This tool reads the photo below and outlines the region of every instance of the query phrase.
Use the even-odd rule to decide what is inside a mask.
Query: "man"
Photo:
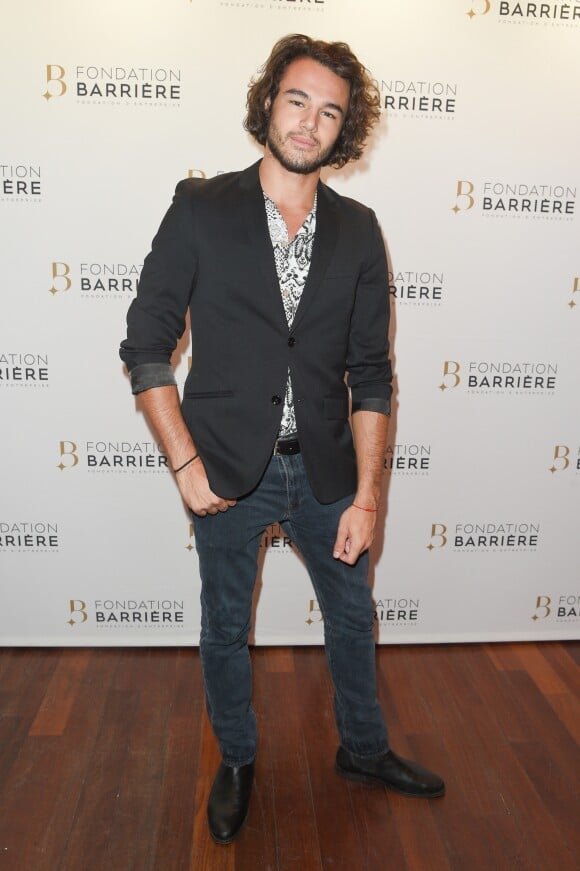
[[[368,558],[379,500],[391,389],[387,342],[388,290],[385,250],[374,213],[320,183],[321,166],[340,166],[360,156],[368,131],[379,117],[378,98],[367,72],[345,44],[316,41],[299,34],[279,40],[258,79],[251,84],[245,126],[265,149],[263,160],[245,171],[180,182],[144,265],[138,295],[128,312],[128,334],[120,352],[131,373],[132,387],[164,445],[182,497],[193,514],[202,585],[202,627],[200,645],[208,713],[223,756],[207,805],[210,831],[217,843],[231,843],[246,819],[253,777],[257,739],[247,642],[259,544],[264,528],[278,520],[303,553],[324,618],[326,650],[335,690],[335,712],[341,741],[335,767],[346,778],[377,781],[408,795],[432,797],[444,794],[443,780],[415,763],[399,758],[388,747],[386,727],[376,698],[372,600],[367,580]],[[191,312],[192,360],[181,408],[169,358],[184,330],[187,306]],[[352,432],[350,425],[346,371],[352,399]]]

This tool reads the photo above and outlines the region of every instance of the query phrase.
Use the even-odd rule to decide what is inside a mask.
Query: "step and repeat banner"
[[[242,129],[247,84],[280,36],[293,32],[348,42],[377,80],[383,115],[361,161],[324,177],[340,193],[359,199],[376,210],[389,250],[396,396],[384,469],[385,499],[372,570],[378,640],[385,643],[578,638],[580,591],[580,233],[579,198],[580,2],[519,3],[488,0],[148,0],[16,3],[5,13],[0,60],[4,80],[0,156],[3,299],[0,326],[0,389],[3,469],[0,496],[0,636],[5,645],[177,645],[198,643],[199,591],[195,536],[162,451],[135,402],[118,354],[127,309],[137,290],[141,265],[179,179],[237,170],[257,160],[261,152]],[[299,554],[278,526],[264,535],[256,600],[256,644],[320,644],[323,638],[321,615]],[[187,372],[189,350],[184,338],[173,359],[180,385]]]

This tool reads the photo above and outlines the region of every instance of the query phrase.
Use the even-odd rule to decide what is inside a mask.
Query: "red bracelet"
[[[373,513],[377,512],[379,510],[376,508],[367,508],[357,505],[353,502],[352,505],[360,510]]]

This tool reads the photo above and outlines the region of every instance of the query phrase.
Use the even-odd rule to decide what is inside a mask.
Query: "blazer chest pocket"
[[[325,417],[328,419],[344,419],[348,418],[349,409],[348,398],[346,395],[341,397],[326,397],[324,400],[324,407]]]

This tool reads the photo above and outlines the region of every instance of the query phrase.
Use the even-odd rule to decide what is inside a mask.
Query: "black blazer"
[[[185,326],[186,310],[190,308],[192,339],[192,365],[183,390],[182,413],[205,465],[211,488],[223,498],[236,498],[250,491],[257,484],[269,460],[281,421],[288,368],[292,378],[298,433],[305,465],[313,491],[321,502],[332,502],[356,490],[356,464],[349,421],[349,401],[344,379],[346,370],[354,407],[371,407],[374,400],[384,407],[391,394],[391,373],[388,355],[389,290],[384,246],[374,212],[319,183],[315,241],[309,275],[291,329],[287,327],[258,172],[259,162],[245,170],[208,179],[181,180],[143,266],[138,293],[129,310],[127,339],[121,345],[121,356],[130,370],[141,363],[168,363]]]

